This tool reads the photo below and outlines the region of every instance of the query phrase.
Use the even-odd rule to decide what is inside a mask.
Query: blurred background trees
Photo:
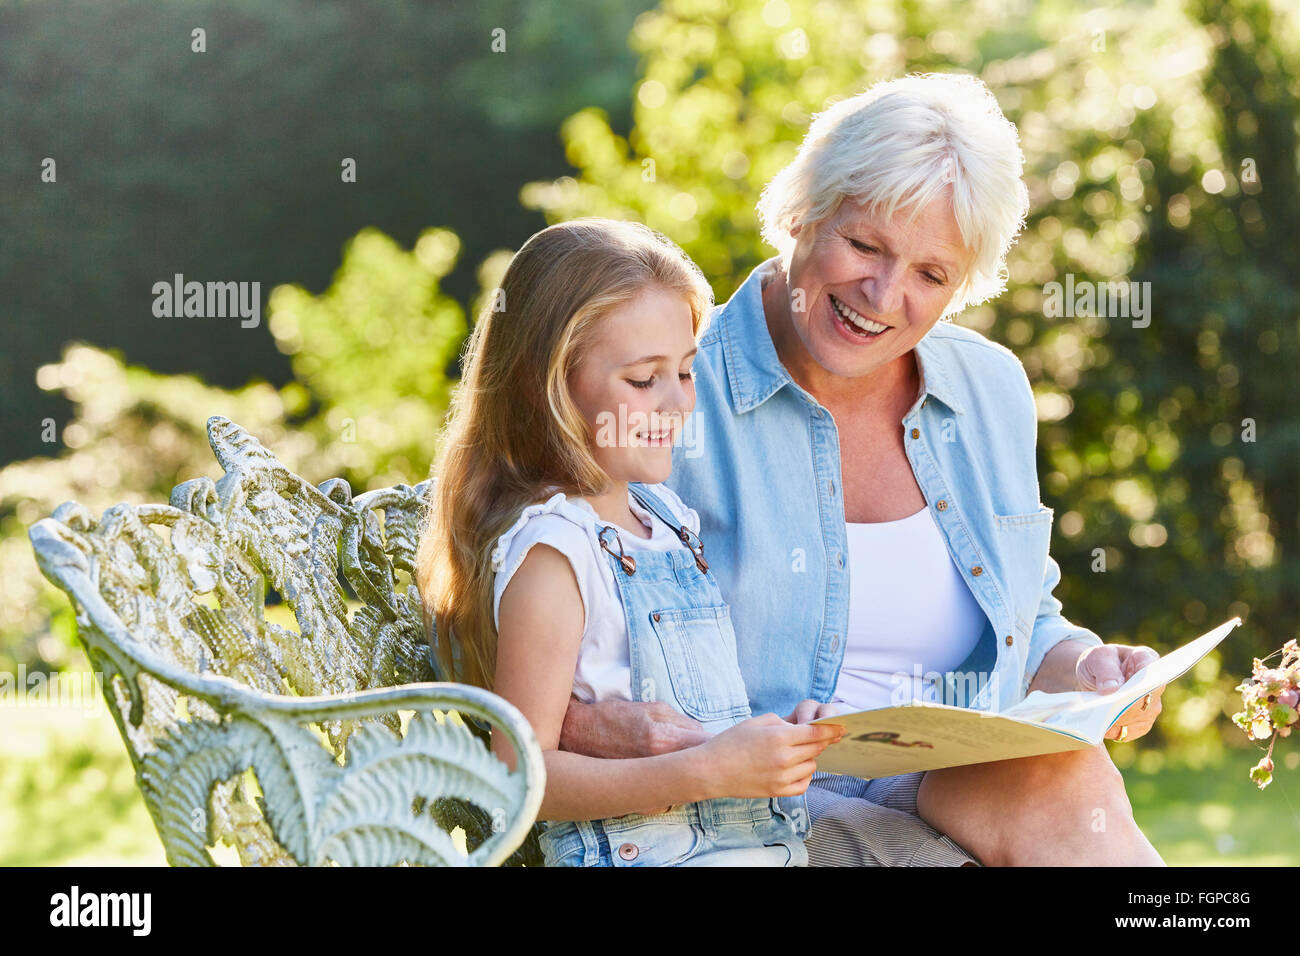
[[[0,165],[6,181],[0,266],[7,310],[0,420],[9,465],[0,472],[0,665],[57,668],[69,662],[71,610],[34,570],[24,527],[71,497],[97,510],[118,500],[162,500],[174,482],[215,470],[201,433],[208,415],[225,414],[246,426],[309,479],[345,475],[357,489],[425,478],[471,319],[517,245],[548,221],[599,214],[642,220],[680,242],[701,265],[722,302],[769,251],[759,240],[754,210],[760,189],[792,156],[812,116],[833,100],[905,72],[961,70],[982,76],[1020,130],[1034,209],[1009,262],[1009,292],[956,318],[1017,351],[1039,397],[1042,500],[1054,509],[1065,613],[1111,640],[1168,647],[1238,613],[1248,626],[1169,693],[1161,733],[1188,753],[1236,732],[1222,717],[1251,660],[1296,635],[1300,593],[1300,414],[1290,392],[1300,360],[1300,199],[1296,186],[1300,19],[1282,0],[1155,2],[1099,7],[1073,2],[722,0],[451,4],[47,2],[0,5]],[[150,309],[152,283],[181,272],[188,280],[261,280],[267,307],[260,327],[242,330],[236,320],[156,320]],[[1150,326],[1122,318],[1045,316],[1042,287],[1069,274],[1088,282],[1150,282]],[[38,182],[42,157],[59,160],[57,186]],[[207,26],[208,54],[190,53],[192,27]],[[358,183],[339,182],[341,158],[357,158]],[[44,419],[56,419],[58,445],[40,443]],[[505,30],[505,53],[491,52],[495,29]]]

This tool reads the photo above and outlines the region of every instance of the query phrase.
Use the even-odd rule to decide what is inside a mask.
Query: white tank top
[[[584,703],[608,700],[632,700],[629,639],[622,602],[608,557],[600,550],[595,528],[609,523],[599,518],[589,502],[557,492],[545,502],[526,506],[513,526],[498,539],[491,557],[494,579],[494,626],[498,626],[499,604],[505,588],[532,546],[541,542],[565,554],[574,572],[585,613],[584,628],[572,691]],[[617,528],[625,553],[649,550],[661,551],[686,547],[668,526],[640,506],[629,492],[628,505],[652,536],[647,539]],[[645,486],[662,500],[674,516],[697,536],[701,527],[697,513],[686,506],[674,491],[659,483]],[[573,523],[565,514],[577,519],[583,526]]]
[[[943,701],[941,676],[961,665],[976,646],[985,626],[985,616],[949,555],[944,538],[927,507],[913,515],[894,521],[871,523],[847,523],[850,583],[849,618],[844,657],[833,700],[861,710],[895,706],[916,699]],[[932,683],[937,674],[941,683]]]

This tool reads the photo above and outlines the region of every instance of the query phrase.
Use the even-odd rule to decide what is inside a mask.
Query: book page
[[[842,723],[848,730],[843,740],[825,750],[817,760],[818,770],[870,778],[1090,747],[1089,741],[1076,739],[1054,730],[985,712],[917,701],[911,705],[862,712],[823,719],[817,723]]]

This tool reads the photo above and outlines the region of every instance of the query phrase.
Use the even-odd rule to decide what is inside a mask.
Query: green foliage
[[[166,501],[173,485],[200,475],[221,476],[203,431],[208,417],[221,414],[247,428],[295,472],[318,482],[337,475],[348,478],[355,492],[425,478],[452,389],[447,370],[466,334],[465,311],[439,288],[455,260],[460,241],[448,230],[429,229],[409,252],[375,230],[365,230],[348,244],[334,283],[317,297],[294,285],[272,290],[269,323],[280,347],[290,355],[298,379],[279,390],[260,382],[230,391],[206,385],[193,376],[169,376],[125,365],[120,355],[82,344],[68,346],[61,361],[37,370],[40,387],[66,395],[75,414],[60,436],[67,449],[61,457],[15,463],[0,470],[0,575],[6,583],[6,600],[0,607],[0,669],[57,669],[68,664],[75,640],[75,623],[68,599],[39,575],[25,529],[65,501],[76,500],[97,513],[120,500],[136,503]]]
[[[269,325],[279,348],[290,355],[296,379],[324,408],[306,427],[339,463],[335,466],[366,488],[413,482],[427,472],[433,439],[440,430],[450,400],[451,384],[446,373],[468,331],[463,309],[439,290],[439,283],[454,266],[460,242],[451,231],[430,229],[421,234],[412,252],[406,252],[377,230],[365,230],[347,244],[341,265],[330,288],[316,297],[298,285],[277,287],[269,298]]]
[[[1236,613],[1248,618],[1246,629],[1222,646],[1228,668],[1241,673],[1257,655],[1296,635],[1300,602],[1300,429],[1288,382],[1300,359],[1295,262],[1300,260],[1300,189],[1296,189],[1296,102],[1300,87],[1300,22],[1280,4],[1207,0],[1189,13],[1170,1],[1099,10],[1075,1],[1022,5],[915,2],[832,3],[825,0],[669,0],[637,21],[632,42],[642,59],[630,130],[622,135],[598,109],[582,111],[565,122],[565,144],[577,177],[531,184],[521,195],[553,221],[589,214],[639,219],[673,237],[702,265],[722,301],[769,251],[760,244],[754,210],[761,189],[793,155],[813,113],[880,80],[910,72],[963,70],[983,77],[1021,133],[1033,210],[1009,261],[1010,290],[997,300],[956,317],[1016,350],[1039,397],[1042,496],[1058,512],[1053,552],[1062,565],[1065,613],[1113,640],[1166,649]],[[1119,318],[1046,316],[1043,286],[1068,274],[1087,282],[1151,282],[1150,327]],[[1191,720],[1170,722],[1172,735],[1210,740],[1222,732],[1192,704]],[[1195,685],[1222,702],[1232,681],[1225,678]]]

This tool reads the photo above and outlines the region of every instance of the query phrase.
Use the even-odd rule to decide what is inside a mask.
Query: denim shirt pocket
[[[995,515],[1000,563],[1013,606],[1015,622],[1026,643],[1031,636],[1041,601],[1053,519],[1053,510],[1042,505],[1037,511],[1013,515]]]
[[[737,660],[737,653],[728,604],[698,607],[661,609],[650,614],[651,625],[661,645],[677,703],[686,714],[702,721],[749,716],[748,696]]]

